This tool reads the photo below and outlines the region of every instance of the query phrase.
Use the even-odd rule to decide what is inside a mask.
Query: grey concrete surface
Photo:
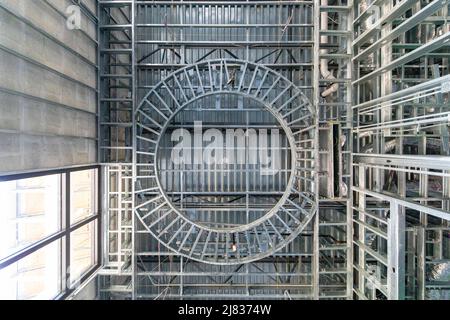
[[[95,67],[97,58],[96,35],[96,23],[82,15],[82,30],[69,30],[66,26],[65,11],[68,6],[74,4],[69,0],[0,0],[0,174],[96,163],[97,159],[96,139],[97,135],[96,112],[96,94],[97,72]],[[85,1],[85,6],[95,13],[95,1]]]

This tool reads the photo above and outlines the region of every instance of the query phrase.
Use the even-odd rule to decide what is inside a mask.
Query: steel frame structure
[[[449,216],[448,207],[448,157],[449,153],[448,142],[449,105],[448,92],[448,40],[450,35],[448,27],[448,1],[432,1],[422,4],[415,1],[402,1],[394,4],[389,1],[373,1],[354,8],[356,15],[353,25],[356,37],[353,43],[353,61],[356,74],[353,82],[355,97],[352,109],[355,115],[353,128],[356,148],[353,163],[356,179],[352,190],[355,196],[352,209],[355,234],[353,268],[355,276],[354,299],[428,299],[434,294],[434,298],[445,299],[446,281],[432,275],[436,268],[444,267],[448,260],[447,244]],[[373,15],[375,7],[379,14]]]
[[[154,236],[168,247],[191,259],[220,264],[236,264],[257,260],[274,253],[294,239],[311,219],[317,208],[314,192],[313,162],[307,159],[313,159],[314,109],[309,101],[295,85],[281,75],[266,67],[239,60],[220,59],[201,62],[178,70],[160,82],[143,99],[136,112],[137,138],[137,183],[142,189],[137,190],[141,198],[136,204],[135,211],[140,220]],[[237,168],[222,165],[204,166],[197,170],[212,171],[214,188],[207,187],[210,197],[221,197],[231,188],[234,199],[218,202],[220,206],[203,209],[205,205],[211,206],[211,201],[192,202],[190,210],[202,210],[206,215],[201,223],[188,219],[186,211],[174,205],[175,196],[170,196],[162,185],[163,170],[158,158],[165,132],[181,112],[205,97],[235,95],[256,100],[277,119],[288,139],[290,154],[290,168],[286,174],[287,182],[281,198],[267,213],[253,221],[239,222],[244,212],[247,217],[254,210],[248,202],[250,177],[246,174],[246,190],[236,188],[236,182],[224,177],[227,172]],[[211,225],[212,218],[219,212],[236,210],[236,206],[227,207],[227,203],[234,202],[246,196],[245,211],[240,210],[236,219],[224,221]],[[189,164],[171,170],[173,176],[182,176],[183,181],[194,180],[195,172],[190,177],[188,170],[194,170]],[[203,183],[209,184],[211,179],[207,177],[190,186],[194,193],[184,189],[182,197],[196,196]],[[202,105],[202,113],[217,111],[215,104],[210,110]],[[259,198],[256,206],[271,206]],[[219,109],[231,113],[229,103]],[[234,253],[230,249],[233,244],[237,247]],[[233,221],[239,225],[230,226]],[[250,128],[256,123],[253,119]],[[251,169],[246,167],[246,173]]]
[[[425,299],[445,294],[448,283],[431,279],[430,273],[448,263],[449,172],[447,158],[449,154],[448,137],[449,106],[448,51],[448,1],[432,1],[423,5],[419,1],[403,0],[394,4],[386,0],[362,1],[340,0],[318,1],[131,1],[99,1],[100,63],[100,142],[99,151],[104,169],[105,185],[104,221],[110,221],[105,236],[104,266],[99,275],[100,298],[150,299],[261,298],[284,299]],[[243,61],[280,74],[302,91],[312,104],[315,114],[314,133],[309,138],[316,148],[308,158],[311,162],[313,185],[318,209],[312,220],[291,242],[269,256],[246,263],[222,263],[215,254],[213,259],[218,265],[205,264],[173,251],[169,242],[182,234],[174,231],[164,244],[151,235],[138,218],[151,212],[159,215],[166,202],[155,202],[147,213],[139,213],[140,206],[161,190],[157,182],[147,183],[155,168],[141,165],[142,158],[155,156],[140,154],[144,140],[147,150],[154,140],[144,135],[138,124],[140,103],[150,92],[158,91],[171,74],[182,74],[194,65],[203,65],[209,71],[208,60],[213,60],[221,71],[219,89],[229,80],[224,61]],[[198,95],[191,84],[172,78],[170,87],[176,91],[164,93],[173,108],[184,102],[182,91]],[[194,244],[201,237],[185,237],[197,227],[186,224],[187,231],[177,245],[177,250],[190,241]],[[154,112],[168,116],[170,108],[156,106]]]

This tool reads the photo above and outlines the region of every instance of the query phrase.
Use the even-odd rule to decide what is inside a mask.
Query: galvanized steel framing
[[[426,299],[432,290],[444,290],[448,284],[428,281],[425,276],[430,265],[444,263],[448,257],[448,220],[450,188],[448,164],[449,81],[448,76],[448,1],[434,1],[422,6],[416,1],[404,0],[393,6],[390,1],[374,0],[361,9],[361,1],[308,1],[99,1],[100,63],[100,138],[99,149],[109,189],[106,216],[115,226],[106,230],[105,241],[115,247],[104,252],[105,267],[101,272],[101,298],[158,299],[207,298],[348,299]],[[161,89],[161,81],[172,74],[182,74],[193,66],[211,63],[224,67],[230,61],[243,61],[280,74],[294,84],[311,102],[316,112],[310,138],[316,148],[307,158],[312,160],[314,194],[317,198],[318,210],[313,219],[293,242],[267,257],[247,263],[233,265],[227,261],[217,266],[202,263],[174,253],[152,237],[133,213],[146,206],[146,194],[161,192],[158,184],[146,185],[142,182],[155,169],[142,166],[143,151],[141,143],[150,144],[153,139],[141,136],[135,115],[147,93]],[[183,224],[188,234],[173,232],[167,241],[181,237],[178,249],[182,248],[196,227]],[[152,213],[162,215],[163,198],[154,198]],[[324,78],[319,67],[324,59],[335,77]],[[179,81],[173,81],[174,87],[195,92],[192,83]],[[410,195],[407,181],[418,184],[418,191]],[[322,91],[337,88],[331,96],[322,96]],[[259,90],[271,90],[273,83],[264,86],[261,82]],[[427,146],[434,149],[440,156],[427,154]],[[222,238],[226,249],[231,241],[229,235]],[[432,28],[436,34],[420,39],[414,36],[432,33]],[[199,244],[201,235],[191,241],[194,248]],[[154,111],[169,117],[163,107]],[[377,7],[381,11],[377,21],[373,13]],[[442,188],[431,187],[440,178]],[[183,100],[181,93],[176,99],[180,104]]]

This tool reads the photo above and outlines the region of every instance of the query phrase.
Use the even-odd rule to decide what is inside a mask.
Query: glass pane
[[[60,239],[37,251],[5,268],[0,270],[0,300],[26,300],[31,299],[46,300],[54,298],[60,293],[61,284],[60,273],[60,268],[61,264],[60,259]]]
[[[71,284],[73,284],[81,278],[84,274],[88,270],[95,265],[96,261],[95,239],[96,233],[96,222],[94,221],[78,229],[71,233],[70,246],[70,274]]]
[[[61,175],[51,175],[40,177],[4,182],[0,182],[0,202],[2,205],[0,212],[0,258],[3,258],[39,240],[60,230],[61,222]]]
[[[96,171],[98,170],[92,169],[94,170],[89,170],[72,172],[70,176],[71,201],[70,199],[71,207],[71,222],[72,224],[79,221],[84,219],[96,213]]]

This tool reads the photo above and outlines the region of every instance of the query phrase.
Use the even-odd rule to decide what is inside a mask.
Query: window
[[[99,225],[98,200],[98,167],[91,167],[53,172],[48,174],[23,176],[0,177],[0,243],[0,299],[14,300],[35,299],[50,299],[66,295],[98,267],[98,229]]]
[[[96,230],[95,221],[82,227],[71,233],[70,250],[70,277],[71,285],[79,281],[82,275],[96,264],[96,252],[95,248]]]
[[[88,217],[95,214],[97,210],[96,205],[96,183],[97,179],[96,174],[97,170],[85,170],[83,171],[78,171],[70,173],[70,183],[71,197],[70,201],[71,207],[71,224],[75,223]]]
[[[0,182],[0,202],[2,206],[0,217],[0,233],[1,237],[0,246],[0,259],[6,257],[14,252],[23,248],[32,243],[60,230],[61,226],[61,179],[60,175],[52,175],[48,176],[5,182]]]
[[[0,300],[16,300],[35,299],[46,300],[55,298],[60,293],[61,283],[61,273],[59,272],[61,264],[60,245],[61,240],[57,240],[39,250],[16,262],[3,269],[0,270],[0,285],[1,283],[0,296]]]

